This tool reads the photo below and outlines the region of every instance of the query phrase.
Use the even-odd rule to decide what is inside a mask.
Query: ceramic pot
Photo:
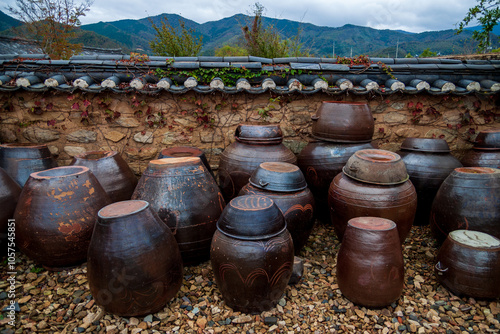
[[[8,236],[9,219],[13,218],[16,206],[22,189],[18,183],[2,168],[0,168],[0,208],[2,208],[0,211],[0,256],[2,256],[7,252]]]
[[[181,146],[172,147],[163,149],[159,154],[158,159],[169,158],[193,157],[200,158],[202,162],[213,177],[215,178],[214,174],[208,161],[204,153],[201,149],[195,147]]]
[[[271,198],[282,212],[285,218],[288,230],[292,236],[295,254],[298,255],[308,239],[314,225],[314,211],[315,205],[314,198],[311,192],[307,187],[304,176],[298,167],[289,163],[277,162],[264,162],[254,172],[250,178],[249,183],[241,189],[239,196],[246,195],[259,195]]]
[[[216,229],[217,221],[225,206],[224,200],[215,181],[199,158],[193,157],[185,158],[168,158],[150,161],[139,182],[133,194],[131,199],[139,199],[148,201],[153,209],[165,223],[169,226],[175,237],[179,246],[184,265],[198,264],[209,259],[211,239]]]
[[[74,157],[70,165],[76,165],[88,167],[96,177],[110,198],[112,202],[129,200],[137,184],[137,178],[123,158],[115,151],[90,151]]]
[[[450,232],[437,254],[435,270],[438,281],[450,291],[459,296],[466,296],[476,298],[490,298],[492,299],[500,297],[500,286],[498,283],[500,280],[500,239],[494,237],[482,232],[465,230],[456,230]]]
[[[364,103],[332,101],[324,101],[318,109],[316,115],[312,115],[312,134],[315,138],[326,141],[352,143],[369,142],[372,140],[374,129],[374,119],[368,104]]]
[[[500,149],[496,150],[487,150],[472,148],[471,150],[467,151],[460,161],[464,167],[479,167],[496,168],[500,168]]]
[[[177,243],[169,228],[164,224],[146,201],[131,200],[114,203],[103,208],[99,211],[97,221],[92,236],[88,252],[87,274],[90,290],[97,304],[108,312],[121,316],[137,316],[155,313],[161,310],[177,293],[182,285],[183,271],[182,261]]]
[[[434,199],[431,211],[431,229],[437,240],[441,243],[445,240],[449,232],[460,229],[480,231],[491,235],[500,239],[500,169],[477,167],[463,167],[457,168],[446,178],[440,187]]]
[[[296,164],[297,159],[293,152],[282,144],[282,134],[279,125],[240,124],[237,128],[235,134],[236,141],[227,147],[221,154],[218,175],[219,185],[226,202],[237,196],[242,187],[247,184],[250,177],[254,170],[263,162],[285,162]]]
[[[272,199],[264,196],[254,195],[238,196],[228,204],[217,224],[217,230],[213,237],[211,249],[211,263],[217,285],[227,305],[236,311],[247,313],[258,313],[274,308],[284,292],[292,273],[294,257],[293,252],[293,244],[290,234],[286,228],[285,220],[281,212]]]
[[[331,223],[330,212],[327,199],[328,197],[328,190],[332,180],[338,174],[342,172],[342,169],[348,160],[356,151],[364,149],[374,149],[373,143],[338,143],[319,141],[314,141],[307,144],[297,157],[297,163],[304,175],[309,188],[315,197],[316,207],[316,217],[324,223]]]
[[[31,173],[49,169],[57,166],[57,163],[48,149],[47,145],[43,144],[21,143],[0,144],[0,167],[5,169],[6,172],[23,188]]]
[[[451,155],[448,145],[445,140],[435,139],[408,138],[404,141],[399,153],[405,163],[410,179],[415,187],[417,194],[417,208],[414,225],[422,226],[429,224],[430,214],[433,200],[441,184],[455,168],[462,167],[460,161]]]
[[[474,148],[478,149],[489,150],[500,150],[500,129],[489,129],[487,130],[482,130],[476,137],[474,141]]]
[[[333,180],[329,188],[328,200],[331,212],[331,218],[336,233],[339,240],[342,241],[347,224],[350,219],[367,216],[386,218],[396,223],[401,243],[404,242],[411,229],[417,206],[417,196],[415,188],[410,180],[394,185],[380,185],[361,182],[353,179],[345,175],[345,173],[340,173]]]
[[[38,172],[32,173],[21,193],[14,217],[16,221],[16,240],[18,248],[29,257],[49,270],[55,270],[80,264],[86,260],[88,248],[98,211],[103,207],[110,204],[110,199],[96,178],[88,168],[83,166],[64,166]]]
[[[349,220],[344,237],[337,256],[336,274],[339,288],[345,297],[356,304],[371,308],[384,307],[396,301],[401,295],[404,285],[404,262],[398,234],[395,223],[386,219],[375,217],[360,217]]]

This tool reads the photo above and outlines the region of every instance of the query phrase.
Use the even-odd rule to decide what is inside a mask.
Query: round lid
[[[474,148],[482,149],[487,150],[496,150],[500,149],[500,129],[490,129],[488,130],[484,130],[479,133],[476,138],[474,142]]]
[[[391,220],[383,218],[377,217],[357,217],[349,220],[348,223],[350,226],[365,230],[372,230],[377,231],[375,230],[383,231],[390,230],[396,228],[396,223]]]
[[[223,211],[217,223],[217,229],[226,235],[239,239],[250,240],[257,240],[270,238],[279,234],[286,229],[286,223],[282,213],[273,200],[265,196],[259,195],[244,195],[232,199]]]
[[[427,152],[446,153],[451,151],[448,144],[444,139],[422,138],[406,138],[403,142],[401,146],[401,150],[416,151]]]
[[[305,189],[307,185],[304,175],[298,166],[284,162],[265,162],[260,164],[258,168],[253,172],[249,180],[250,184],[258,188],[270,191],[283,192],[293,192]]]
[[[110,204],[99,210],[98,217],[104,219],[122,217],[131,215],[139,212],[145,209],[149,206],[149,202],[142,200],[125,200],[127,201],[122,201]]]
[[[449,233],[449,237],[453,240],[457,242],[471,247],[480,248],[495,248],[500,247],[500,239],[485,233],[479,231],[465,230],[456,230]]]
[[[492,174],[500,172],[500,170],[495,168],[485,167],[459,167],[454,169],[454,171],[458,173],[475,174]]]
[[[281,143],[283,136],[282,131],[279,124],[260,124],[247,123],[243,124],[239,124],[236,129],[235,134],[236,140],[249,143],[253,142],[262,144],[265,143],[272,144]]]

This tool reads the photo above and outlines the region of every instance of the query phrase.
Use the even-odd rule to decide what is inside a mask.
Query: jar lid
[[[413,151],[428,152],[443,153],[447,153],[451,151],[448,144],[444,139],[424,138],[406,138],[403,142],[401,146],[401,150]]]
[[[104,207],[98,211],[98,217],[102,219],[108,219],[113,218],[124,217],[132,215],[136,213],[140,212],[149,207],[149,202],[142,200],[127,200],[125,201],[115,202]]]
[[[373,217],[367,216],[369,217],[357,217],[353,218],[348,221],[348,225],[364,230],[381,231],[385,231],[395,229],[396,225],[394,221],[385,218],[377,217]]]
[[[271,238],[283,232],[286,228],[286,223],[282,213],[273,200],[265,196],[259,195],[244,195],[232,199],[223,211],[217,223],[217,229],[224,234],[234,238],[246,240],[258,240]]]
[[[466,230],[460,229],[462,230],[455,230],[450,232],[449,235],[450,239],[462,244],[472,247],[479,248],[496,248],[500,247],[500,239],[483,232],[478,231]]]
[[[259,166],[252,174],[249,180],[250,184],[260,189],[279,192],[295,192],[307,188],[307,184],[304,176],[301,170],[297,166],[290,163],[282,162],[262,162]]]
[[[278,144],[282,142],[283,136],[282,131],[279,124],[261,124],[246,123],[242,124],[239,124],[236,129],[235,134],[236,140],[247,143],[270,144]]]

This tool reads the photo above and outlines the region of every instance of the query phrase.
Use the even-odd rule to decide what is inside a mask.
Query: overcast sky
[[[323,26],[338,27],[348,24],[367,26],[378,29],[403,30],[413,32],[436,30],[454,29],[456,25],[465,15],[470,7],[476,4],[476,0],[341,0],[290,0],[286,1],[268,0],[259,0],[265,8],[264,16],[281,19],[286,19]],[[95,0],[86,16],[81,19],[82,24],[111,21],[123,19],[137,19],[164,13],[177,14],[199,23],[214,21],[240,13],[245,14],[252,14],[252,8],[256,1],[248,0],[179,0],[175,1],[155,0]],[[16,0],[2,0],[3,3],[14,4]],[[4,5],[2,11],[7,12]]]

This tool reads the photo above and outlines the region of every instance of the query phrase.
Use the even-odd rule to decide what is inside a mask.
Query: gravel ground
[[[249,315],[236,312],[226,306],[215,283],[209,261],[197,266],[185,268],[183,286],[175,298],[160,312],[142,317],[121,317],[105,313],[95,304],[88,287],[85,264],[74,269],[60,272],[49,272],[37,266],[23,254],[16,253],[16,299],[9,298],[10,285],[7,260],[3,260],[1,266],[0,299],[3,309],[0,324],[0,333],[80,333],[84,332],[99,333],[263,333],[267,332],[288,333],[498,333],[500,329],[500,300],[475,300],[471,298],[460,298],[450,293],[437,282],[433,269],[437,249],[428,227],[413,227],[409,237],[403,246],[405,262],[405,287],[400,299],[388,307],[380,309],[369,309],[354,305],[341,294],[336,281],[335,269],[337,252],[340,245],[331,226],[316,224],[308,243],[300,256],[304,258],[305,270],[302,280],[294,286],[288,286],[283,297],[275,308],[257,315]],[[16,310],[15,328],[8,324],[9,320],[6,308],[13,299]]]

